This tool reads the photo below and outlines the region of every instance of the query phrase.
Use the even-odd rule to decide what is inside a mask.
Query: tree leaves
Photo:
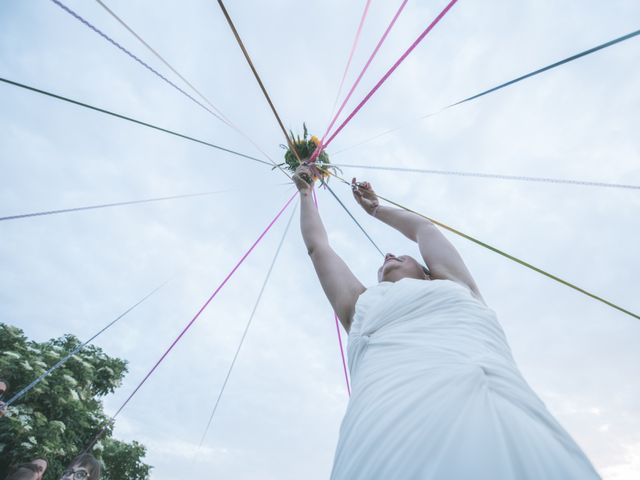
[[[24,397],[10,407],[5,417],[0,418],[0,479],[8,474],[10,466],[30,461],[39,457],[47,459],[49,463],[46,478],[59,478],[66,465],[83,450],[107,421],[100,398],[114,391],[121,383],[127,371],[127,361],[108,356],[99,348],[90,344],[44,380]],[[0,377],[9,381],[11,388],[10,396],[27,385],[45,370],[80,344],[79,340],[70,334],[41,343],[30,341],[20,329],[0,322]],[[108,428],[102,440],[103,450],[96,449],[95,455],[103,461],[105,468],[103,478],[110,480],[146,480],[149,476],[150,467],[142,462],[146,449],[138,442],[127,443],[111,439],[111,428]]]

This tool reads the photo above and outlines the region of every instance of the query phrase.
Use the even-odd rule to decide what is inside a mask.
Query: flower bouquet
[[[295,154],[289,145],[281,145],[286,151],[284,157],[285,161],[277,166],[286,165],[289,170],[294,172],[301,163],[307,163],[311,170],[315,178],[319,179],[322,184],[326,182],[332,171],[337,170],[341,172],[339,168],[331,165],[326,151],[321,150],[313,163],[308,163],[314,152],[320,143],[320,140],[314,135],[309,136],[306,124],[303,123],[303,137],[296,136],[290,131],[292,146],[295,150]]]

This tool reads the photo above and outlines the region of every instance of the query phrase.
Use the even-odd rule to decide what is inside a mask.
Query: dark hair
[[[75,465],[81,466],[87,469],[89,474],[88,480],[99,480],[101,473],[101,468],[100,464],[96,458],[92,455],[88,453],[83,453],[75,458],[69,465],[71,468]]]
[[[31,463],[24,464],[18,465],[15,469],[5,480],[35,480],[39,471],[38,466]]]
[[[431,276],[431,273],[429,269],[425,266],[421,265],[422,270],[427,276]]]

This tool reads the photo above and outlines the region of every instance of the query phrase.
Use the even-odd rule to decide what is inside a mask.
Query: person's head
[[[38,474],[34,466],[30,464],[26,464],[18,467],[8,476],[7,476],[5,480],[38,480]]]
[[[429,270],[423,265],[411,256],[403,255],[397,257],[391,253],[387,253],[381,266],[378,270],[378,282],[384,281],[395,282],[403,278],[411,278],[423,280],[431,280],[431,276]]]
[[[75,458],[64,472],[60,480],[97,480],[100,478],[101,470],[100,464],[92,454],[84,453]]]
[[[5,380],[0,378],[0,398],[2,398],[9,388],[9,383]]]
[[[38,473],[37,479],[40,480],[43,478],[48,466],[48,462],[44,459],[36,459],[29,463],[36,466]]]
[[[28,463],[20,465],[5,479],[8,480],[42,480],[45,471],[46,471],[48,464],[46,460],[42,459],[37,459]]]

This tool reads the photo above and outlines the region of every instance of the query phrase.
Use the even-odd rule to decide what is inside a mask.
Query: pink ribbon
[[[349,397],[351,395],[350,385],[348,376],[346,363],[343,346],[341,336],[338,315],[334,312],[335,321],[340,350],[341,355],[342,359],[343,368],[347,389]]]
[[[346,79],[347,74],[349,70],[353,57],[359,41],[365,20],[366,19],[371,2],[371,0],[367,0],[364,9],[353,43],[349,56],[339,87],[334,104],[333,108],[334,110],[337,103]]]
[[[141,381],[118,409],[111,419],[114,419],[120,413],[142,386],[154,372],[185,334],[191,327],[218,293],[233,275],[248,256],[271,228],[297,195],[299,193],[296,191],[277,214],[258,238],[236,264],[207,300],[201,307],[195,315],[187,324]]]
[[[400,14],[404,8],[408,0],[403,0],[400,6],[370,56],[347,95],[344,100],[339,109],[334,116],[322,137],[319,145],[317,146],[310,159],[311,162],[314,162],[323,148],[327,146],[329,142],[325,145],[324,141],[327,135],[335,123],[337,119],[342,112],[348,101],[351,97],[353,93],[381,47]]]
[[[324,149],[330,144],[335,137],[349,122],[368,101],[371,97],[390,76],[395,70],[413,50],[441,20],[446,14],[455,4],[458,0],[451,0],[447,5],[431,23],[418,37],[413,43],[401,56],[369,92],[342,123],[332,134],[326,142],[320,141],[321,145]]]

